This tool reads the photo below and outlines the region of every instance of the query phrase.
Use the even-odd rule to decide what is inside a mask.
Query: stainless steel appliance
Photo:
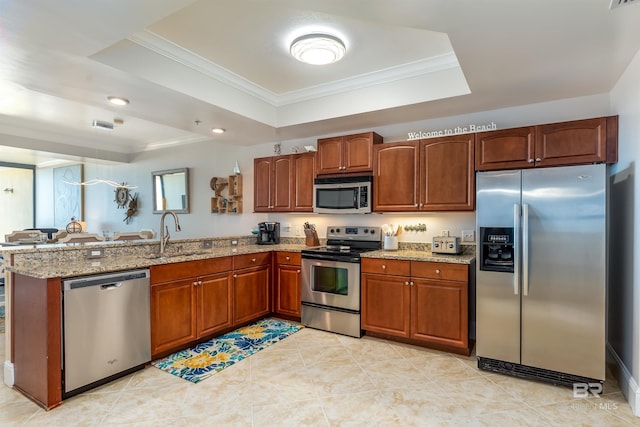
[[[65,280],[63,284],[63,358],[64,398],[68,397],[139,369],[151,360],[150,341],[150,302],[149,269],[139,270],[81,277]]]
[[[361,337],[360,312],[360,254],[367,251],[381,249],[381,227],[345,226],[329,226],[327,232],[327,245],[302,250],[302,285],[301,296],[302,302],[301,323],[306,326],[356,337]]]
[[[260,222],[258,225],[257,243],[261,245],[275,244],[279,244],[280,240],[280,222]]]
[[[459,254],[461,250],[460,245],[460,237],[454,237],[434,236],[432,239],[432,245],[431,249],[432,253],[445,254]]]
[[[607,175],[606,164],[491,172],[478,172],[477,177],[477,234],[479,241],[477,248],[477,352],[478,368],[565,385],[605,380],[605,333],[607,193]]]
[[[314,180],[314,196],[313,200],[314,212],[319,213],[333,213],[342,214],[365,213],[371,213],[372,205],[372,191],[371,193],[372,180],[372,176],[344,176],[346,177],[328,178],[318,178]]]

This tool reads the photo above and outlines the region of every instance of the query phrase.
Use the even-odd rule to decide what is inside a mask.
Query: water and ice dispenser
[[[515,254],[514,247],[514,227],[480,227],[480,270],[487,271],[514,273]]]

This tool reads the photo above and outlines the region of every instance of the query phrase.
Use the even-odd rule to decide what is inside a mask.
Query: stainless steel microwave
[[[372,176],[360,176],[348,177],[328,178],[318,178],[314,180],[314,195],[313,199],[314,212],[319,213],[342,214],[371,213],[372,203]]]

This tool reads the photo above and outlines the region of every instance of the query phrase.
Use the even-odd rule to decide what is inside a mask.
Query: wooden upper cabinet
[[[543,166],[577,164],[605,162],[607,158],[607,125],[606,118],[589,119],[536,126],[535,166]]]
[[[412,142],[403,142],[379,144],[374,146],[373,204],[373,210],[379,212],[418,211],[418,199],[419,161],[420,157],[418,153],[419,149],[418,141]]]
[[[497,170],[513,168],[528,168],[534,166],[535,132],[535,126],[528,127],[482,132],[476,134],[475,150],[475,170]]]
[[[273,164],[273,178],[270,190],[272,197],[271,211],[278,211],[282,212],[291,211],[292,205],[293,164],[292,156],[285,155],[274,157]]]
[[[612,116],[580,120],[485,132],[476,134],[476,170],[497,170],[583,164],[604,162],[609,163],[617,163],[618,129],[618,116]]]
[[[474,210],[475,200],[474,147],[475,134],[464,134],[460,135],[429,139],[420,141],[420,209],[430,211],[457,211]]]
[[[303,153],[254,159],[254,212],[313,212],[313,181],[315,177],[315,152]]]
[[[267,212],[271,210],[271,203],[272,171],[273,157],[268,157],[264,158],[258,158],[254,159],[254,212]]]
[[[416,141],[380,144],[374,147],[374,163],[373,210],[377,212],[444,211],[465,211],[474,209],[475,193],[474,154],[474,134],[467,134]]]
[[[293,193],[291,210],[297,212],[313,212],[313,186],[315,175],[315,170],[316,154],[312,152],[293,155],[292,193]]]
[[[319,139],[317,145],[317,153],[316,174],[327,174],[342,173],[342,137]]]
[[[382,143],[382,137],[374,132],[369,132],[365,133],[328,138],[318,140],[318,150],[316,168],[316,174],[321,175],[369,172],[373,172],[373,148],[374,144]]]

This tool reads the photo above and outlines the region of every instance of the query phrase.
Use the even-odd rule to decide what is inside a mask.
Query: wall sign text
[[[458,126],[454,128],[450,128],[441,130],[429,131],[408,132],[408,140],[414,140],[437,137],[454,135],[461,134],[495,130],[497,129],[497,125],[493,121],[489,124],[484,124],[480,125],[474,124],[470,124],[466,126]]]

